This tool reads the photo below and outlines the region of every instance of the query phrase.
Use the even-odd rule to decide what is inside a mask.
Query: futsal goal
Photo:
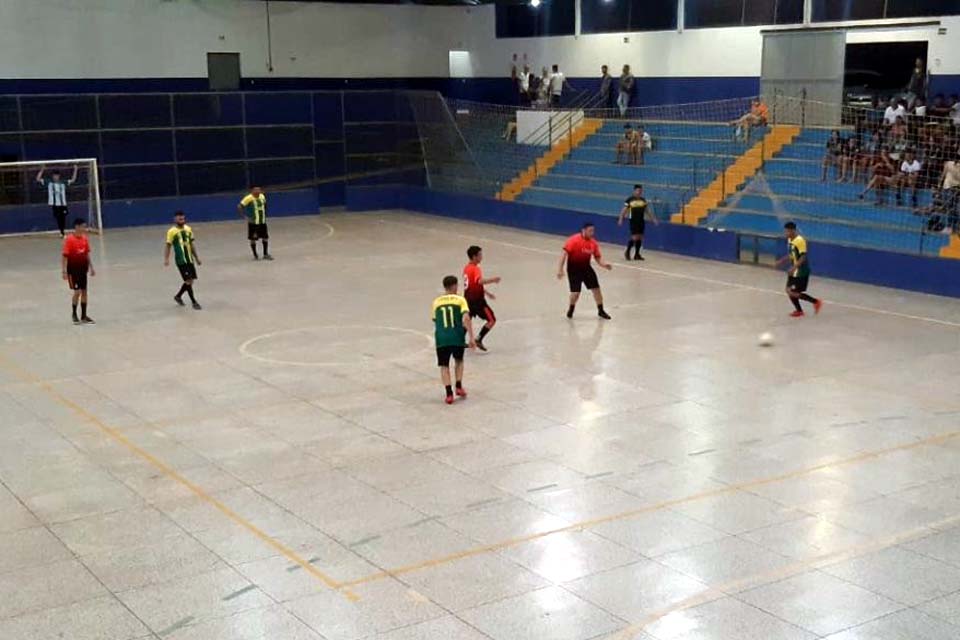
[[[71,229],[76,218],[85,218],[91,231],[98,233],[102,232],[102,218],[99,179],[97,160],[93,158],[76,159],[56,159],[41,161],[9,162],[0,163],[0,235],[21,235],[51,233],[59,233],[59,217],[63,217],[67,231]]]

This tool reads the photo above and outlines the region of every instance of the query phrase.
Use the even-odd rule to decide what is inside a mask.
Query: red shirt
[[[568,255],[568,264],[570,267],[581,268],[589,266],[592,258],[601,259],[601,253],[598,243],[593,239],[586,239],[581,232],[570,237],[565,244],[563,248]]]
[[[482,271],[478,264],[469,263],[464,267],[463,274],[464,297],[470,301],[479,301],[484,299],[485,293],[484,285],[482,283]]]
[[[83,270],[87,268],[89,264],[90,247],[88,240],[85,236],[80,236],[73,234],[66,237],[63,244],[62,255],[66,257],[68,269],[73,270]]]

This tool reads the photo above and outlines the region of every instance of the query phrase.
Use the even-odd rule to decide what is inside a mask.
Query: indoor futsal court
[[[949,638],[960,606],[960,478],[957,474],[960,307],[949,299],[818,279],[825,312],[799,322],[787,317],[780,273],[650,252],[645,263],[624,263],[617,245],[603,244],[615,267],[600,276],[612,322],[599,321],[586,300],[572,322],[565,319],[566,287],[554,277],[562,238],[396,211],[280,218],[272,222],[274,262],[253,262],[244,251],[242,222],[193,224],[203,262],[196,288],[203,311],[175,305],[176,271],[161,267],[163,226],[113,230],[92,239],[97,326],[68,326],[53,263],[58,241],[46,236],[4,239],[0,408],[4,446],[0,451],[0,638],[383,640]],[[429,307],[446,272],[456,273],[472,243],[483,247],[501,322],[486,339],[489,351],[465,356],[467,399],[446,407],[436,378]],[[775,334],[773,347],[756,346],[761,331]]]
[[[0,0],[0,515],[0,640],[960,640],[960,0]]]

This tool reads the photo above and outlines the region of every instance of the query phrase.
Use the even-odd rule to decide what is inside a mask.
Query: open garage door
[[[840,124],[844,79],[846,36],[844,31],[830,31],[810,32],[764,32],[761,78],[761,92],[781,115],[781,120],[809,126],[835,126]]]

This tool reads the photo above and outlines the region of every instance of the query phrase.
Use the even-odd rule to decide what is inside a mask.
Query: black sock
[[[803,293],[799,295],[800,299],[814,304],[818,302],[819,301],[815,298],[805,293]]]
[[[482,342],[485,336],[489,333],[490,329],[489,327],[485,325],[485,326],[481,328],[478,339],[478,341]]]
[[[572,317],[574,313],[575,307],[575,305],[571,304],[568,308],[567,317]]]
[[[263,255],[265,256],[269,254],[268,249],[268,243],[267,239],[262,241],[263,249]]]
[[[87,317],[87,303],[85,302],[81,302],[81,312],[82,316],[80,317]]]
[[[453,390],[451,386],[449,385],[445,385],[446,394],[448,397],[453,395]]]
[[[256,244],[255,242],[250,242],[250,247],[254,257],[257,258],[258,256]]]
[[[802,308],[801,306],[798,298],[790,297],[790,299],[792,303],[796,310],[797,311],[802,312]]]
[[[457,380],[455,384],[457,389],[462,389],[462,381]]]
[[[635,255],[638,256],[640,255],[640,251],[642,246],[642,240],[639,240],[635,242]]]
[[[604,309],[603,304],[598,304],[597,307],[599,313],[604,313]]]
[[[72,305],[72,314],[73,318],[77,318],[77,305],[78,304],[74,303]]]
[[[627,245],[626,251],[629,253],[632,248],[633,250],[634,245],[634,241],[632,240],[630,240]]]
[[[193,285],[184,285],[184,286],[189,297],[192,303],[197,303],[194,293],[192,286]]]
[[[188,285],[184,283],[178,292],[175,297],[178,298],[182,298],[183,294],[187,292],[188,288]]]

